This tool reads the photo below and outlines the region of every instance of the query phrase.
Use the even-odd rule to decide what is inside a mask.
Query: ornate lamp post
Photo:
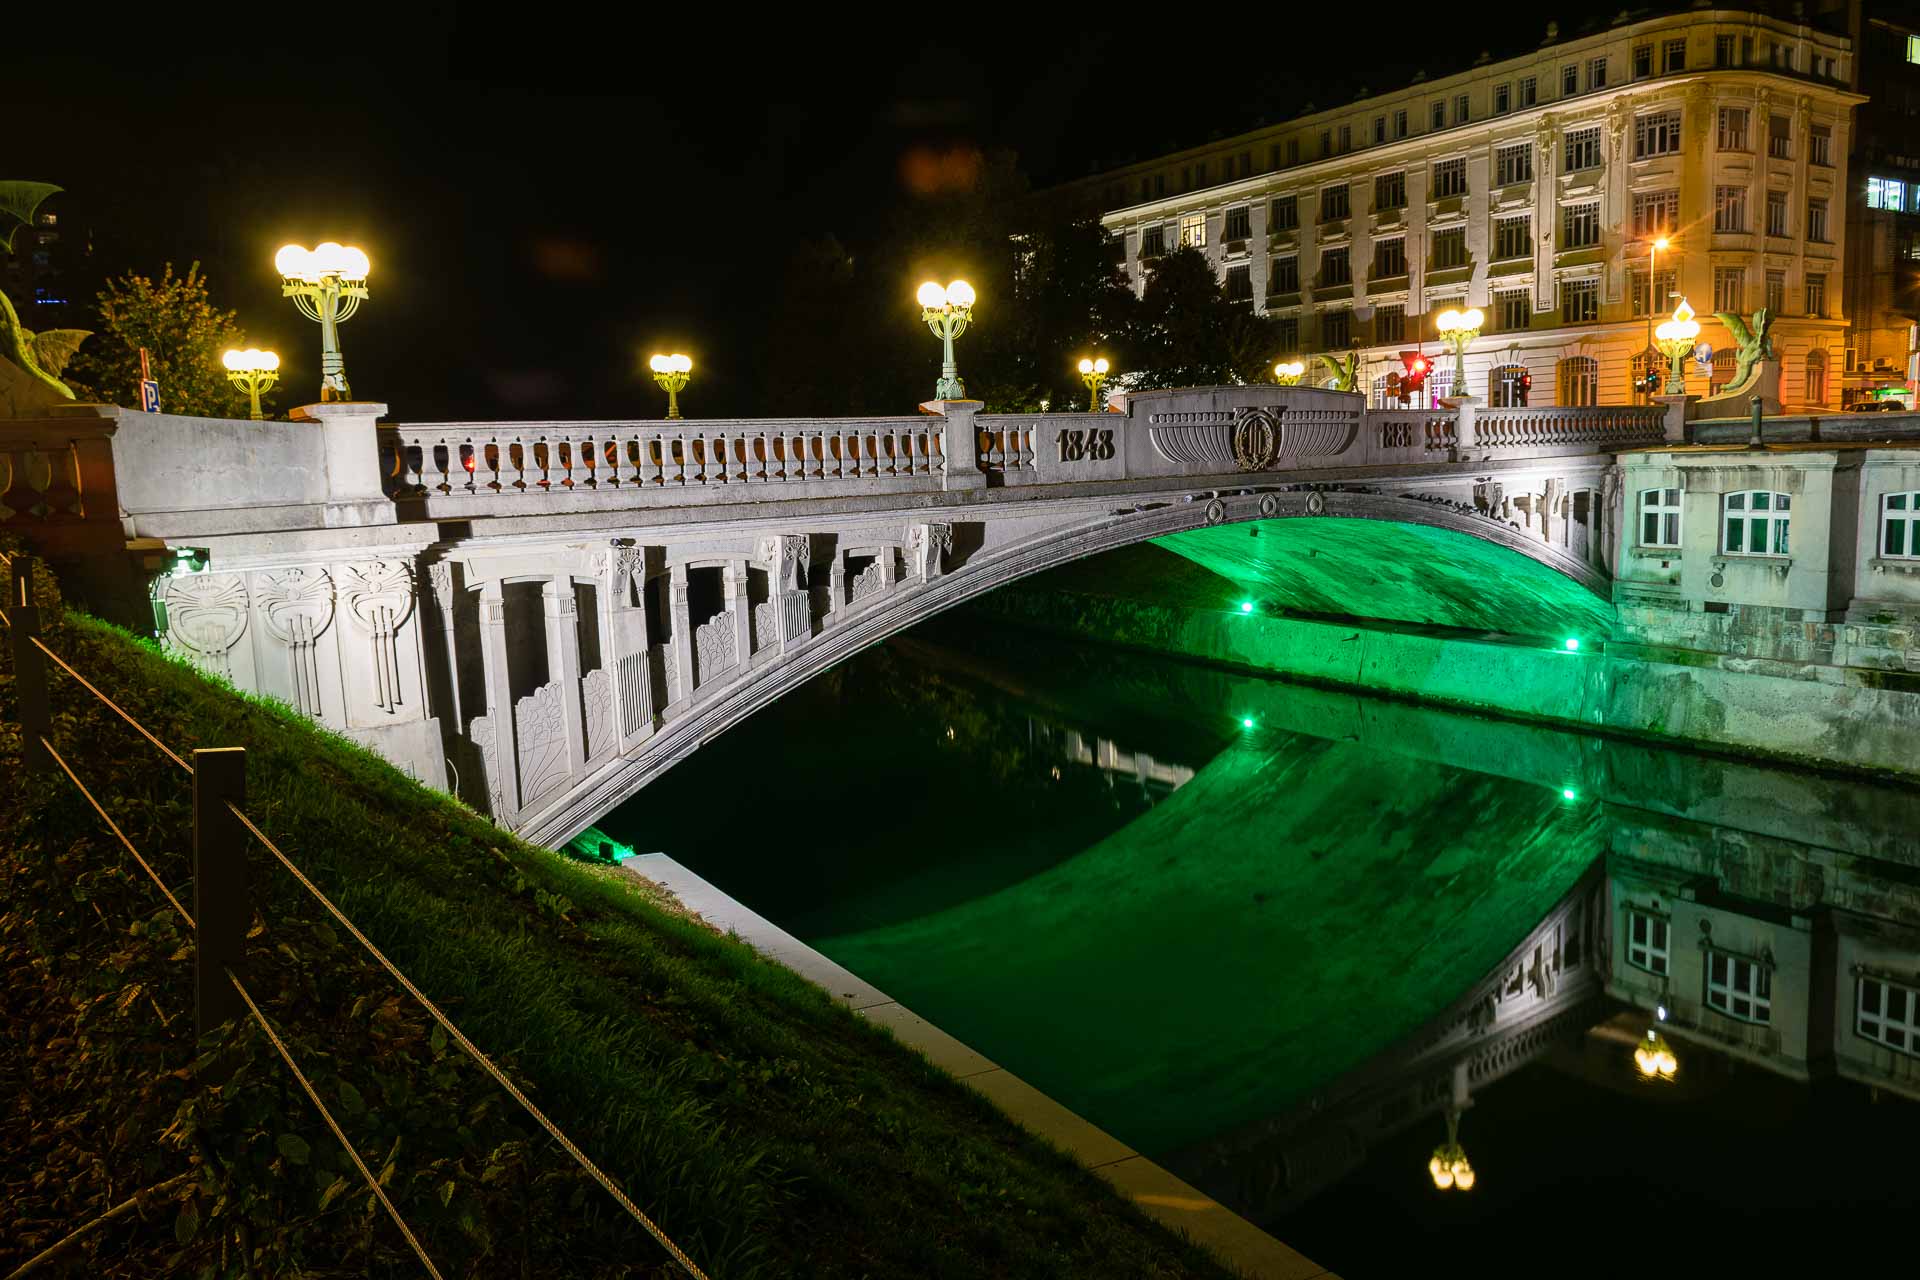
[[[263,419],[260,396],[276,384],[279,358],[275,352],[250,348],[245,350],[229,350],[224,353],[222,359],[230,383],[249,394],[252,420],[259,421]]]
[[[1668,356],[1670,363],[1666,395],[1683,395],[1686,390],[1683,363],[1688,354],[1693,351],[1694,343],[1700,332],[1700,326],[1694,319],[1695,313],[1683,296],[1671,319],[1661,324],[1654,333],[1662,352]]]
[[[1447,1113],[1447,1141],[1434,1149],[1428,1168],[1436,1188],[1440,1190],[1457,1189],[1469,1192],[1475,1184],[1476,1176],[1457,1137],[1460,1111],[1451,1107]]]
[[[1449,307],[1436,318],[1436,330],[1441,341],[1453,350],[1455,357],[1455,375],[1452,390],[1454,396],[1467,396],[1464,354],[1466,349],[1479,335],[1484,318],[1482,312],[1475,307],[1462,311]]]
[[[1662,236],[1653,240],[1649,247],[1649,282],[1647,315],[1648,347],[1653,347],[1653,317],[1661,300],[1655,297],[1655,287],[1657,278],[1655,267],[1658,253],[1667,249],[1670,243],[1666,237]]]
[[[1275,375],[1279,384],[1285,386],[1297,385],[1303,378],[1307,366],[1301,360],[1278,362],[1274,368]]]
[[[283,278],[283,296],[292,298],[303,315],[322,324],[322,401],[351,400],[338,341],[337,326],[351,317],[368,294],[364,284],[371,268],[367,255],[360,249],[325,241],[311,251],[291,243],[278,251],[274,263]]]
[[[649,362],[653,377],[657,384],[667,392],[669,401],[667,417],[670,421],[682,418],[677,405],[677,393],[688,385],[692,363],[690,357],[676,353],[668,355],[653,355]]]
[[[974,289],[965,281],[957,280],[944,287],[932,281],[921,284],[917,294],[924,320],[934,335],[943,340],[943,373],[936,385],[935,400],[957,400],[966,398],[964,384],[958,374],[952,342],[967,329],[976,297]]]
[[[1083,358],[1078,363],[1078,370],[1084,384],[1088,387],[1090,394],[1089,412],[1099,412],[1099,390],[1108,375],[1109,363],[1105,358],[1091,359]]]

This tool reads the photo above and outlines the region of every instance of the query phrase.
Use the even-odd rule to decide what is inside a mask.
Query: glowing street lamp
[[[930,281],[922,284],[917,291],[917,299],[922,309],[922,317],[934,335],[942,339],[943,345],[942,375],[936,385],[935,400],[960,400],[965,398],[964,384],[958,374],[952,342],[967,329],[976,297],[974,288],[963,280],[957,280],[944,287]]]
[[[292,298],[303,315],[322,324],[322,401],[351,400],[336,328],[352,316],[368,295],[365,284],[371,266],[367,255],[357,248],[328,241],[311,250],[295,244],[286,245],[275,255],[275,266],[283,278],[283,296]]]
[[[1664,1038],[1657,1030],[1649,1029],[1645,1040],[1634,1050],[1634,1061],[1643,1078],[1672,1081],[1677,1070],[1677,1058]]]
[[[1683,361],[1692,352],[1701,327],[1694,318],[1695,313],[1683,296],[1670,319],[1662,324],[1654,331],[1661,351],[1669,357],[1670,367],[1665,393],[1669,395],[1681,395],[1685,393],[1685,379]]]
[[[1447,1111],[1447,1141],[1434,1149],[1427,1168],[1437,1189],[1444,1191],[1450,1189],[1469,1191],[1475,1186],[1476,1176],[1457,1137],[1457,1132],[1460,1113],[1456,1108]]]
[[[666,417],[670,420],[676,420],[681,418],[677,403],[677,393],[688,385],[692,363],[690,357],[676,353],[668,355],[653,354],[649,362],[654,381],[668,393],[669,405]]]
[[[1484,318],[1483,313],[1475,307],[1462,311],[1449,307],[1436,318],[1436,331],[1442,343],[1452,348],[1456,361],[1453,394],[1459,396],[1467,395],[1464,356],[1466,348],[1479,334]]]
[[[1090,396],[1089,412],[1099,412],[1099,388],[1106,378],[1110,367],[1108,361],[1103,357],[1095,359],[1082,358],[1078,363],[1078,370],[1085,385],[1089,388]]]
[[[1656,276],[1655,265],[1658,253],[1669,249],[1670,242],[1667,237],[1661,236],[1651,242],[1649,248],[1649,281],[1647,315],[1648,337],[1648,347],[1653,346],[1653,317],[1662,300],[1654,296]]]
[[[259,421],[263,419],[260,396],[276,384],[279,358],[275,352],[250,348],[243,350],[228,350],[221,357],[230,383],[249,394],[252,420]]]
[[[1297,385],[1301,380],[1306,370],[1306,365],[1301,360],[1278,362],[1274,368],[1275,375],[1279,384],[1285,386]]]

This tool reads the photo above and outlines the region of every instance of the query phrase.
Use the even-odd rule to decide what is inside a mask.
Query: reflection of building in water
[[[1105,738],[1088,735],[1077,729],[1066,728],[1035,718],[1029,718],[1030,741],[1069,763],[1095,767],[1107,773],[1111,782],[1118,778],[1134,779],[1152,799],[1157,800],[1175,791],[1195,776],[1194,768],[1160,761],[1143,751],[1130,751]]]
[[[1504,961],[1443,1014],[1360,1069],[1334,1081],[1290,1111],[1179,1153],[1167,1162],[1176,1172],[1243,1212],[1262,1218],[1284,1213],[1365,1163],[1368,1149],[1417,1123],[1430,1123],[1439,1138],[1447,1111],[1470,1108],[1473,1094],[1577,1037],[1605,1015],[1602,939],[1605,883],[1597,865],[1540,921]],[[1473,1149],[1471,1113],[1462,1124],[1462,1144]]]
[[[1833,1074],[1920,1099],[1920,889],[1862,859],[1773,857],[1744,850],[1745,855],[1708,860],[1675,856],[1671,865],[1616,858],[1609,867],[1609,995],[1650,1011],[1662,1003],[1668,1009],[1667,1029],[1681,1051],[1688,1040],[1798,1080]]]

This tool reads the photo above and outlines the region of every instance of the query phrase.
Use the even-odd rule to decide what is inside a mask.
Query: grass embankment
[[[76,612],[51,622],[49,644],[172,747],[246,746],[250,816],[713,1276],[1222,1276],[1221,1267],[1139,1214],[1104,1183],[787,970],[658,906],[634,880],[532,847],[278,705],[241,698],[126,634]],[[65,776],[23,773],[9,659],[0,659],[0,755],[10,780],[0,797],[3,870],[0,1103],[0,1274],[140,1191],[189,1175],[97,1231],[58,1265],[99,1277],[424,1274],[264,1039],[246,1023],[227,1042],[242,1065],[225,1087],[209,1086],[192,1035],[192,937]],[[258,848],[249,854],[256,919],[247,962],[250,988],[447,1276],[668,1275],[662,1251],[323,916],[323,912]],[[56,669],[54,744],[190,909],[190,779]],[[744,777],[737,795],[714,797],[713,822],[743,802],[791,806],[796,856],[825,820],[810,800]]]

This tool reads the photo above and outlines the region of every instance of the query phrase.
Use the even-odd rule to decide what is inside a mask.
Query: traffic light
[[[1425,379],[1431,368],[1431,361],[1421,353],[1404,351],[1399,354],[1405,367],[1405,373],[1401,379],[1400,385],[1403,392],[1409,394],[1420,391],[1423,387]]]
[[[1645,392],[1650,396],[1660,391],[1661,381],[1661,376],[1657,370],[1649,369],[1642,379],[1642,385]]]
[[[1523,371],[1519,379],[1519,402],[1522,407],[1528,406],[1532,379],[1530,372]]]

